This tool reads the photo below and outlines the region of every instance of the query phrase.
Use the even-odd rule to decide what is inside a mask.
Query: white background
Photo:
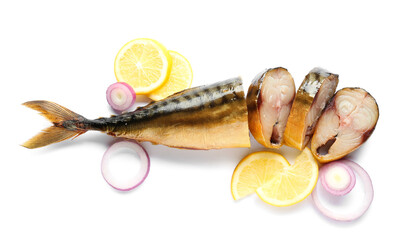
[[[0,18],[1,141],[0,174],[0,239],[263,239],[292,239],[305,238],[345,239],[371,237],[399,237],[400,191],[399,116],[401,38],[400,34],[401,8],[395,1],[334,1],[330,3],[323,1],[213,1],[170,1],[0,1]],[[143,143],[151,158],[151,169],[148,177],[140,187],[130,192],[118,192],[105,183],[100,172],[100,160],[113,138],[100,133],[89,132],[73,140],[34,150],[25,149],[19,145],[50,124],[35,112],[20,105],[25,101],[42,99],[54,101],[88,118],[112,115],[105,98],[106,87],[115,81],[113,69],[115,55],[126,42],[139,37],[154,38],[170,49],[180,52],[191,62],[194,74],[193,87],[241,75],[246,90],[255,74],[266,68],[281,66],[286,67],[294,77],[297,87],[312,67],[320,66],[340,75],[339,87],[363,87],[377,99],[380,110],[380,117],[376,130],[366,144],[351,155],[371,176],[375,191],[375,198],[368,212],[359,220],[349,223],[339,223],[323,217],[314,207],[310,197],[295,206],[279,208],[265,204],[256,195],[234,202],[230,192],[231,175],[237,163],[246,155],[263,147],[253,140],[251,149],[229,149],[204,151],[180,150]],[[283,147],[279,152],[292,159],[298,152]]]

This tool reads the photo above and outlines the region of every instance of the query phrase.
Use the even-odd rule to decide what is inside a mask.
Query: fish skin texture
[[[247,110],[246,102],[241,78],[234,78],[209,85],[191,88],[172,95],[162,100],[148,104],[147,106],[138,108],[134,111],[125,113],[107,118],[100,118],[92,120],[87,119],[57,104],[47,101],[30,101],[23,105],[39,111],[55,125],[46,129],[44,133],[40,133],[22,145],[28,148],[34,148],[41,147],[68,139],[82,134],[89,130],[101,131],[112,136],[143,141],[147,141],[157,144],[162,144],[170,147],[190,149],[212,149],[246,147],[250,147]]]
[[[334,94],[338,83],[338,74],[333,74],[321,68],[314,68],[308,73],[298,89],[290,114],[284,134],[284,143],[288,146],[293,147],[300,150],[304,149],[313,135],[316,123],[322,112]]]

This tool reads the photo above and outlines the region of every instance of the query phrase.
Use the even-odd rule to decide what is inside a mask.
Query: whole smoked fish
[[[22,104],[37,111],[54,124],[21,145],[27,148],[37,148],[78,136],[89,130],[101,131],[113,136],[132,139],[166,145],[170,147],[196,149],[212,149],[246,147],[250,147],[248,124],[247,108],[241,78],[235,78],[205,86],[188,89],[170,96],[162,100],[151,103],[134,111],[115,116],[90,120],[55,103],[47,101],[30,101]]]

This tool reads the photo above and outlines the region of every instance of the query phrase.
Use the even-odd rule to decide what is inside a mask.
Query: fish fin
[[[45,129],[44,129],[39,133],[21,145],[24,147],[31,149],[42,147],[50,144],[60,142],[66,140],[75,136],[76,137],[84,133],[84,131],[76,131],[68,130],[64,128],[55,126],[52,126]]]
[[[62,106],[52,102],[39,100],[40,101],[29,101],[22,104],[23,105],[35,110],[39,111],[41,115],[48,119],[50,121],[54,123],[59,123],[66,120],[73,120],[78,118],[82,116]]]
[[[60,142],[66,140],[70,138],[79,136],[88,130],[76,127],[71,128],[71,124],[67,127],[63,125],[63,121],[75,120],[78,122],[84,119],[81,115],[77,114],[70,110],[55,103],[47,101],[31,101],[23,103],[23,105],[40,112],[40,114],[46,118],[54,124],[54,126],[49,127],[43,130],[39,133],[21,145],[30,149],[42,147],[50,144]]]

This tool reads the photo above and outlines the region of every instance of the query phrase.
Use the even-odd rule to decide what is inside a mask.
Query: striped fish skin
[[[205,86],[196,87],[177,93],[157,102],[153,102],[132,112],[124,113],[120,115],[90,120],[64,107],[52,102],[40,100],[27,102],[23,105],[38,111],[54,125],[47,128],[21,145],[31,149],[63,141],[80,135],[90,130],[101,131],[113,136],[141,141],[147,141],[157,144],[161,144],[171,147],[190,149],[212,149],[250,147],[248,124],[247,108],[241,78],[233,78],[228,80]]]
[[[313,135],[316,123],[324,109],[334,94],[339,81],[337,75],[320,68],[313,68],[306,76],[298,90],[289,116],[284,134],[284,144],[301,150],[308,144]]]
[[[178,148],[201,149],[213,149],[243,147],[250,147],[246,101],[244,95],[241,78],[235,78],[220,82],[210,85],[197,87],[185,90],[160,101],[154,102],[135,111],[108,118],[102,118],[86,122],[88,128],[92,130],[99,130],[113,136],[134,139],[140,141],[149,141],[155,144],[161,144]]]

